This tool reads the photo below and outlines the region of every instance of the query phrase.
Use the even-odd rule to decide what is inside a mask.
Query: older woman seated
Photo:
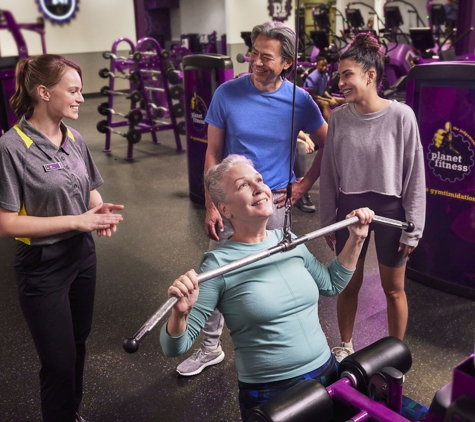
[[[361,248],[368,233],[368,226],[374,214],[369,208],[361,208],[350,213],[347,217],[359,216],[359,223],[349,226],[349,238],[341,253],[327,266],[323,265],[302,244],[287,252],[276,254],[198,285],[195,271],[191,270],[174,281],[167,294],[180,298],[172,309],[171,316],[161,331],[160,341],[166,356],[178,356],[189,350],[211,313],[217,308],[222,312],[233,339],[238,376],[240,409],[243,421],[247,421],[250,410],[305,379],[313,378],[326,386],[337,380],[337,364],[330,350],[319,322],[318,309],[319,295],[330,296],[336,295],[344,289],[353,274]],[[283,239],[283,229],[266,231],[266,221],[272,213],[272,194],[249,159],[238,155],[230,155],[219,164],[209,169],[204,179],[211,198],[222,215],[233,225],[233,236],[217,249],[206,252],[200,266],[200,272],[210,270],[251,254],[274,246]]]

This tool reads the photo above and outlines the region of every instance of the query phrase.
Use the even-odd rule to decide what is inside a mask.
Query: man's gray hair
[[[277,21],[271,21],[254,27],[251,33],[251,40],[253,45],[258,36],[261,35],[271,39],[275,39],[281,42],[281,51],[282,61],[286,61],[288,59],[294,60],[295,56],[295,45],[296,37],[295,33],[292,29],[281,22]],[[285,77],[287,73],[292,70],[292,66],[282,72],[281,76]]]

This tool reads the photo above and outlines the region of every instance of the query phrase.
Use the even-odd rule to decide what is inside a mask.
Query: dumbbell
[[[128,57],[117,56],[116,54],[106,51],[102,53],[103,58],[106,59],[115,59],[113,60],[119,59],[126,60],[131,58],[136,62],[140,61],[142,57],[141,53],[139,52],[135,52],[131,55]]]
[[[127,141],[133,144],[140,142],[141,138],[141,133],[139,130],[135,129],[131,129],[127,132],[125,133],[118,131],[117,130],[113,128],[108,126],[108,124],[107,120],[103,120],[98,122],[97,127],[96,125],[97,129],[100,133],[106,133],[109,131],[113,133],[115,133],[127,139]]]
[[[141,78],[141,75],[139,71],[133,71],[128,74],[121,75],[112,73],[109,69],[105,68],[99,70],[99,75],[100,77],[105,79],[110,77],[115,78],[129,79],[134,82],[139,82]]]
[[[184,92],[183,87],[180,85],[175,85],[171,87],[169,91],[170,93],[171,98],[174,99],[178,100],[179,99],[183,96]]]
[[[118,56],[112,52],[106,51],[102,53],[103,58],[106,59],[111,59],[111,58],[115,60],[117,59],[126,60],[127,58],[122,56]]]
[[[138,51],[133,53],[132,58],[135,62],[137,62],[141,61],[142,57],[142,53]]]
[[[184,105],[181,103],[177,103],[172,106],[172,112],[174,116],[180,118],[184,116],[185,111],[184,109]]]
[[[141,100],[142,99],[142,95],[140,91],[135,90],[130,93],[110,90],[111,89],[107,86],[103,86],[100,91],[100,94],[104,96],[111,95],[109,94],[116,95],[122,95],[126,96],[127,99],[131,99],[133,102],[137,102]]]
[[[183,79],[183,77],[182,73],[176,70],[174,66],[171,62],[167,61],[166,63],[165,61],[165,65],[166,71],[165,69],[167,79],[172,85],[176,85],[181,83]]]
[[[141,54],[141,59],[142,55],[147,56],[159,56],[161,59],[166,60],[169,58],[170,54],[167,50],[161,50],[163,51],[159,54],[156,54],[158,53],[154,51],[150,51],[136,52]]]
[[[141,122],[143,118],[142,112],[139,110],[131,110],[129,113],[125,114],[116,111],[109,107],[109,102],[103,102],[98,105],[98,111],[100,115],[107,116],[108,114],[117,115],[123,117],[129,120],[131,124],[135,125]]]
[[[248,62],[249,62],[249,57],[242,55],[244,54],[239,53],[236,57],[237,62],[241,63]]]
[[[165,117],[165,116],[168,112],[167,108],[162,106],[158,106],[154,103],[148,103],[148,107],[150,107],[153,111],[154,117],[161,118]],[[140,103],[141,107],[141,108],[145,109],[147,105],[143,99]]]
[[[180,135],[186,135],[186,125],[185,121],[180,121],[177,126],[178,132]]]
[[[161,118],[165,117],[165,116],[168,111],[169,110],[165,107],[161,106],[157,106],[157,105],[153,103],[149,103],[148,106],[153,109],[153,114],[154,112],[155,117]],[[182,103],[177,103],[172,106],[172,107],[171,111],[174,116],[178,118],[180,118],[184,116],[184,111],[185,113],[184,107]],[[141,101],[141,107],[145,109],[145,103]]]

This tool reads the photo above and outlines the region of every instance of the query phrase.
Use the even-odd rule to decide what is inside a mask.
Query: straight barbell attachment
[[[126,132],[121,132],[112,127],[108,126],[107,120],[102,120],[97,123],[97,130],[101,133],[106,133],[109,131],[113,133],[117,134],[127,139],[128,142],[134,144],[140,142],[141,138],[141,132],[136,129],[130,129]]]
[[[100,77],[105,79],[110,77],[115,78],[129,79],[130,80],[134,82],[139,82],[141,78],[141,75],[139,71],[133,71],[127,74],[115,74],[108,69],[107,68],[103,68],[98,71]]]
[[[138,51],[134,54],[140,54],[140,59],[138,60],[142,59],[143,56],[148,57],[146,56],[153,57],[159,57],[164,60],[168,60],[170,54],[167,50],[163,50],[159,53],[158,53],[155,51]]]
[[[180,85],[175,85],[170,88],[169,89],[170,97],[177,100],[181,99],[184,93],[183,87]],[[157,92],[161,92],[161,93],[165,92],[165,88],[157,87],[147,87],[146,85],[145,90],[148,91]]]
[[[113,115],[117,115],[126,118],[132,125],[136,125],[143,120],[143,113],[139,110],[132,110],[126,114],[118,112],[113,109],[109,107],[109,102],[103,102],[98,105],[98,110],[99,114],[106,116],[110,114]]]
[[[146,91],[161,92],[165,92],[165,89],[161,87],[152,87],[146,86],[145,89]]]
[[[204,282],[218,276],[253,263],[280,252],[284,252],[294,248],[294,247],[313,239],[334,233],[334,232],[358,222],[359,218],[354,216],[307,234],[292,240],[291,244],[286,242],[282,242],[275,246],[252,254],[235,261],[197,275],[198,284]],[[173,295],[161,306],[131,338],[124,340],[123,344],[124,350],[128,353],[134,353],[138,350],[140,342],[171,309],[179,299]],[[413,222],[402,222],[374,215],[372,222],[400,229],[410,233],[415,229]]]
[[[118,56],[112,52],[106,51],[102,53],[102,55],[104,59],[120,60],[131,60],[131,59],[136,62],[140,61],[142,57],[140,52],[135,52],[127,57],[122,56]]]
[[[134,102],[138,102],[142,99],[142,95],[140,91],[136,90],[133,91],[129,93],[128,92],[116,91],[112,90],[107,86],[103,86],[100,90],[100,94],[104,96],[113,95],[117,95],[124,96],[127,98],[125,99],[130,99]]]

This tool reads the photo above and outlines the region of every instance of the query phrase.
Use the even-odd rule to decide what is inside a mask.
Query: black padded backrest
[[[348,372],[354,375],[357,381],[357,390],[363,393],[366,393],[371,375],[379,371],[386,366],[394,368],[405,374],[410,368],[412,364],[412,357],[410,351],[403,341],[395,337],[385,337],[358,351],[342,360],[339,365],[339,373],[340,377],[343,372]]]
[[[331,419],[333,412],[333,402],[325,387],[313,379],[308,379],[294,386],[268,401],[258,406],[251,411],[248,421],[253,422],[327,422]]]

